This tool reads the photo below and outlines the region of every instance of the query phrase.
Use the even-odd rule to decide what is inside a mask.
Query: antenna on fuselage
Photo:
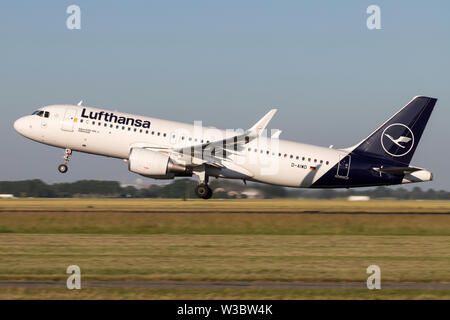
[[[83,102],[83,100],[81,100],[77,105],[77,106],[81,106]]]

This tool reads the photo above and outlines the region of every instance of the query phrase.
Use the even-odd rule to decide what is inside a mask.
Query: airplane
[[[57,168],[63,174],[68,171],[68,164],[74,151],[122,159],[127,162],[129,171],[149,178],[162,179],[198,176],[199,182],[195,190],[199,198],[210,199],[213,193],[208,184],[209,177],[244,180],[288,187],[307,188],[346,188],[391,185],[429,181],[433,179],[432,173],[424,168],[409,165],[436,102],[436,98],[416,96],[368,136],[355,145],[345,148],[323,147],[279,139],[282,130],[274,130],[269,137],[266,128],[277,110],[272,109],[248,130],[220,130],[216,128],[141,116],[85,106],[81,102],[77,105],[52,105],[41,107],[30,115],[16,119],[14,129],[23,136],[37,142],[64,149],[64,163]]]

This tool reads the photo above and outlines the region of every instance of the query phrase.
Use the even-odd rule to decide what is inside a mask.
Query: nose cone
[[[24,117],[17,119],[14,123],[14,128],[18,133],[23,135],[24,133],[25,126],[25,122],[23,118]]]

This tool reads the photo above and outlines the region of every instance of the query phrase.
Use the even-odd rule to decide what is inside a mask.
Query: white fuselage
[[[132,147],[170,149],[196,145],[229,137],[231,132],[209,127],[201,127],[190,124],[134,115],[82,106],[68,105],[53,105],[38,109],[45,112],[43,116],[33,115],[23,117],[16,121],[15,128],[22,135],[35,141],[60,148],[66,148],[76,151],[123,159],[127,160]],[[247,143],[243,149],[229,154],[217,170],[212,170],[210,175],[225,178],[245,179],[290,187],[308,187],[339,162],[344,157],[348,155],[349,151],[316,146],[262,136]],[[182,163],[196,162],[185,154],[173,160]]]

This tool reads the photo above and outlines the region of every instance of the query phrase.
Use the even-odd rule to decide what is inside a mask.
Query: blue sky
[[[428,168],[434,172],[435,181],[420,186],[450,190],[450,172],[447,168],[449,131],[448,127],[450,94],[450,2],[441,1],[156,1],[2,1],[0,5],[1,65],[0,85],[1,101],[0,133],[2,144],[0,180],[39,178],[49,182],[70,181],[86,178],[111,179],[131,182],[138,177],[128,172],[123,161],[74,153],[67,175],[58,174],[56,168],[61,161],[62,151],[28,141],[13,131],[12,124],[15,119],[31,112],[39,106],[57,103],[76,103],[82,99],[89,105],[187,122],[202,120],[204,124],[224,128],[247,128],[272,107],[280,109],[270,126],[283,130],[282,138],[326,146],[346,147],[355,144],[416,95],[422,94],[437,97],[439,101],[411,164]],[[381,30],[368,30],[366,26],[366,7],[375,3],[381,7]],[[66,25],[66,9],[71,3],[81,7],[81,30],[67,30]]]

